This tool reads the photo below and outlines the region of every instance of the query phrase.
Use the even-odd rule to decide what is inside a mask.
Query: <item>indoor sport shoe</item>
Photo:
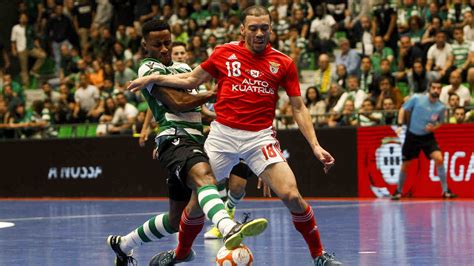
[[[211,229],[204,234],[204,239],[219,239],[223,238],[222,234],[216,226],[213,226]]]
[[[118,266],[137,265],[136,261],[132,256],[133,251],[129,253],[131,254],[125,254],[120,248],[121,236],[115,235],[112,235],[108,236],[107,241],[108,244],[116,254],[115,263],[116,266]]]
[[[217,227],[215,226],[214,225],[211,229],[204,234],[204,239],[222,239],[223,237],[221,233]],[[225,208],[229,215],[231,219],[234,219],[235,215],[235,212],[236,208],[232,208],[232,209],[227,208],[227,204],[223,204],[225,205]]]
[[[248,217],[246,217],[243,223],[237,223],[224,237],[224,245],[228,250],[232,250],[240,246],[241,243],[245,237],[254,236],[261,234],[266,228],[268,224],[268,222],[266,219],[262,218],[257,219],[246,222]]]
[[[189,262],[195,259],[196,254],[195,252],[192,248],[190,254],[184,259],[180,260],[176,259],[176,254],[174,249],[170,250],[162,252],[153,256],[149,264],[149,266],[163,266],[174,265],[183,262]]]
[[[442,196],[443,199],[451,199],[459,197],[457,195],[453,193],[448,189],[448,190],[443,193]]]
[[[334,266],[343,265],[343,264],[335,259],[334,255],[328,254],[327,252],[323,251],[322,255],[315,258],[314,259],[314,265],[317,266]]]
[[[402,196],[401,192],[397,190],[392,194],[391,199],[394,200],[400,200]]]

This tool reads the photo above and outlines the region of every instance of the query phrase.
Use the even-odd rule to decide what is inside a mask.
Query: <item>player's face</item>
[[[247,16],[245,20],[244,25],[241,25],[241,34],[244,38],[246,43],[247,48],[254,53],[260,53],[264,50],[268,43],[271,30],[270,17],[266,15],[262,16]]]
[[[166,30],[160,31],[154,31],[149,33],[143,44],[144,49],[148,52],[150,57],[155,58],[165,65],[169,65],[171,62],[171,44],[172,44],[170,31]]]
[[[188,57],[187,54],[186,50],[184,46],[176,46],[172,48],[172,60],[177,62],[186,63],[187,57]]]

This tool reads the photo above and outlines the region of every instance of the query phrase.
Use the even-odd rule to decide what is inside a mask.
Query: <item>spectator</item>
[[[19,100],[23,103],[25,103],[26,99],[26,97],[24,91],[22,87],[19,83],[12,79],[12,78],[11,74],[4,74],[2,80],[3,87],[1,89],[0,87],[0,91],[1,93],[5,86],[10,85],[13,92],[15,96],[19,98]]]
[[[454,65],[462,74],[463,80],[466,80],[467,72],[468,68],[470,65],[469,54],[474,52],[472,44],[464,40],[464,33],[462,27],[456,27],[453,32],[454,40],[451,45],[454,59]]]
[[[409,20],[409,29],[407,33],[408,37],[409,35],[410,37],[415,46],[421,45],[421,41],[424,34],[423,22],[420,16],[416,15],[412,16]]]
[[[104,111],[99,119],[100,124],[98,126],[96,130],[96,135],[101,136],[102,136],[106,135],[114,114],[117,108],[115,100],[111,97],[110,98],[106,98],[104,101]]]
[[[94,60],[92,64],[92,68],[93,70],[88,75],[89,80],[91,84],[99,88],[100,88],[103,86],[104,80],[104,71],[102,67],[102,63],[98,60]]]
[[[392,1],[386,0],[381,0],[373,7],[372,20],[372,36],[382,36],[383,40],[388,47],[392,48],[392,50],[396,49],[397,45],[398,34],[396,28],[397,12],[396,5]]]
[[[21,104],[23,104],[23,102],[17,95],[13,90],[12,85],[10,84],[5,84],[2,90],[2,94],[3,98],[6,102],[8,106],[8,109],[11,111],[17,106]]]
[[[315,87],[308,87],[306,91],[305,97],[306,103],[305,103],[311,116],[312,116],[313,124],[316,125],[323,125],[327,123],[327,118],[324,116],[326,112],[326,103],[322,98],[317,88]]]
[[[284,45],[283,52],[289,55],[293,60],[296,64],[299,69],[303,69],[308,67],[309,58],[308,53],[308,42],[305,38],[299,37],[297,29],[295,26],[291,26],[290,29],[289,39],[285,40]]]
[[[348,99],[344,102],[343,107],[343,109],[341,113],[332,113],[330,117],[329,116],[328,125],[330,127],[345,126],[349,126],[356,125],[357,123],[357,118],[355,114],[354,102],[352,99]]]
[[[404,33],[408,31],[411,25],[409,21],[413,16],[419,16],[420,12],[417,5],[415,4],[415,0],[403,0],[401,8],[398,11],[398,15],[397,22],[398,30],[400,33]]]
[[[182,24],[176,23],[171,26],[173,40],[176,41],[187,43],[188,43],[189,39],[189,36],[187,32],[183,30],[183,28]]]
[[[40,69],[44,62],[46,57],[46,53],[41,47],[38,39],[35,38],[32,27],[28,26],[28,16],[25,14],[20,14],[19,20],[19,24],[13,26],[11,33],[11,41],[12,43],[11,48],[13,56],[17,56],[20,64],[20,74],[23,86],[29,86],[29,73],[35,76],[39,76]],[[28,60],[29,56],[36,58],[36,60],[30,72],[28,72]]]
[[[130,38],[127,32],[127,28],[123,25],[119,25],[115,34],[115,38],[117,43],[118,41],[121,45],[122,43],[122,47],[129,47]]]
[[[398,109],[400,108],[403,102],[403,97],[399,89],[395,87],[390,78],[386,76],[384,76],[380,78],[379,83],[380,94],[377,98],[376,110],[377,108],[378,110],[382,109],[383,98],[384,99],[388,97],[392,98],[394,100],[395,108]]]
[[[130,81],[136,78],[137,76],[135,71],[125,65],[124,61],[118,59],[115,63],[115,72],[114,76],[115,86],[118,90],[123,92],[126,91],[126,87]]]
[[[410,95],[414,93],[422,93],[426,92],[429,88],[431,83],[437,79],[437,75],[436,72],[427,72],[421,60],[422,59],[418,59],[414,62],[412,70],[408,73],[408,82],[410,91]]]
[[[317,5],[315,9],[315,18],[311,23],[309,32],[310,42],[313,48],[317,54],[322,53],[332,53],[332,51],[335,46],[335,44],[332,40],[333,35],[336,31],[337,26],[336,22],[332,16],[326,13],[324,5]]]
[[[371,97],[374,92],[374,86],[373,82],[375,77],[375,73],[373,72],[371,59],[367,56],[363,56],[361,62],[361,71],[359,80],[361,85],[360,84],[361,89],[365,92]]]
[[[112,62],[117,62],[115,61],[120,60],[124,62],[127,67],[133,67],[133,56],[130,50],[129,49],[125,49],[123,45],[119,42],[115,42],[113,46],[112,58]]]
[[[398,70],[404,74],[406,70],[410,70],[413,66],[415,60],[419,59],[423,59],[424,57],[423,51],[417,46],[413,45],[410,37],[406,35],[405,35],[400,38],[399,60],[398,61]]]
[[[61,57],[60,49],[63,44],[71,45],[69,41],[75,33],[71,20],[63,14],[63,5],[57,4],[54,8],[54,12],[48,20],[47,23],[47,38],[51,41],[53,53],[56,65],[56,72],[59,73],[61,62],[62,55]]]
[[[209,36],[213,35],[215,36],[217,40],[217,44],[223,44],[225,41],[225,37],[226,31],[224,27],[222,26],[218,16],[216,15],[212,15],[210,20],[209,27],[208,27],[204,30],[203,37],[204,41],[208,41]]]
[[[30,118],[26,112],[24,104],[19,103],[10,110],[8,117],[7,115],[6,121],[10,130],[6,133],[8,138],[25,138],[31,134],[31,130],[29,128],[30,124]]]
[[[357,52],[354,50],[350,48],[350,44],[348,40],[344,38],[343,38],[339,40],[339,44],[341,49],[341,54],[336,56],[336,60],[335,61],[337,65],[342,64],[347,68],[347,71],[349,75],[357,75],[359,70],[360,64],[360,58]]]
[[[93,23],[94,23],[94,27],[98,28],[102,27],[106,27],[110,26],[111,21],[113,14],[113,7],[109,0],[95,0],[97,4],[96,11],[96,15],[95,15]]]
[[[361,107],[363,100],[367,99],[367,95],[359,86],[359,81],[357,77],[357,76],[352,75],[350,76],[349,76],[347,81],[348,85],[348,91],[343,93],[333,110],[338,113],[340,113],[343,109],[344,103],[345,103],[347,99],[352,99],[354,103],[354,109],[357,110]]]
[[[30,122],[31,132],[31,138],[42,138],[52,136],[53,134],[52,128],[50,128],[51,122],[51,117],[50,110],[45,107],[45,102],[41,100],[35,100],[32,104],[32,114],[30,118]]]
[[[180,5],[179,7],[178,5],[178,9],[177,13],[171,15],[171,16],[169,19],[169,24],[174,26],[178,24],[185,28],[182,30],[186,31],[187,29],[186,27],[188,23],[189,17],[188,10],[185,5]]]
[[[471,8],[467,5],[463,4],[463,0],[453,0],[453,4],[451,6],[448,11],[447,23],[445,24],[445,28],[456,27],[464,26],[463,25],[463,17],[466,12],[470,12]]]
[[[71,101],[69,90],[66,85],[62,85],[60,86],[64,86],[60,93],[59,101],[57,105],[54,106],[54,110],[53,115],[55,124],[65,124],[74,122],[73,116],[74,108],[75,110],[75,106],[74,97]]]
[[[99,90],[94,86],[90,84],[88,78],[86,74],[80,74],[79,83],[76,89],[74,96],[76,104],[73,116],[77,121],[77,122],[82,123],[87,121],[94,122],[92,115],[91,117],[91,112],[97,104],[99,99]]]
[[[194,0],[192,5],[194,12],[193,11],[190,17],[196,21],[198,26],[202,28],[205,28],[209,22],[211,17],[210,18],[210,13],[202,8],[202,5],[200,0]]]
[[[380,73],[380,67],[381,61],[382,59],[386,59],[389,61],[390,65],[390,71],[393,72],[396,70],[395,58],[393,50],[389,47],[385,47],[384,45],[384,41],[382,37],[383,36],[376,36],[374,39],[374,47],[375,49],[373,53],[370,57],[373,67],[374,65],[374,70],[376,73]]]
[[[101,32],[101,37],[99,43],[99,55],[100,59],[104,62],[112,62],[112,58],[114,43],[115,45],[115,39],[111,33],[110,29],[106,28],[103,28]]]
[[[464,24],[463,31],[465,40],[469,42],[469,43],[473,43],[474,41],[474,21],[472,11],[470,12],[466,12],[464,15]]]
[[[371,24],[369,16],[364,15],[352,26],[348,32],[348,35],[352,46],[355,46],[359,53],[363,55],[367,55],[371,56],[374,50],[373,41],[373,37],[371,31]]]
[[[334,70],[334,66],[330,63],[330,59],[328,55],[326,54],[321,54],[319,55],[318,64],[319,68],[316,70],[315,75],[315,85],[318,89],[319,87],[319,92],[324,95],[326,95],[330,87],[331,83],[331,78],[334,74],[335,68]]]
[[[375,112],[375,102],[371,99],[369,98],[364,100],[361,107],[359,111],[358,120],[358,125],[361,126],[374,126],[379,124],[382,118],[382,114],[378,112]]]
[[[397,123],[397,110],[396,110],[393,98],[389,97],[385,97],[383,100],[382,104],[383,116],[381,122],[381,124],[386,125],[396,125]]]
[[[0,42],[0,75],[1,75],[9,69],[10,65],[11,65],[9,56],[8,55],[7,50],[4,45],[4,44]],[[1,83],[0,86],[1,88]]]
[[[391,69],[390,62],[386,59],[382,59],[380,63],[380,73],[375,73],[375,77],[373,83],[374,84],[379,84],[381,78],[384,77],[388,77],[393,85],[394,83],[395,85],[396,80],[391,71]],[[373,89],[371,97],[376,97],[380,94],[380,90],[378,86],[374,86],[374,91]]]
[[[447,109],[453,110],[455,108],[460,106],[460,98],[458,94],[454,93],[450,93],[449,96],[448,104],[447,105]]]
[[[461,77],[461,73],[458,71],[452,71],[449,80],[450,81],[450,85],[444,86],[442,89],[440,96],[440,101],[445,104],[447,105],[448,103],[449,94],[452,93],[456,93],[460,98],[460,106],[468,106],[471,102],[471,97],[470,92],[468,88],[461,84],[462,80]]]
[[[332,83],[336,83],[344,90],[346,90],[346,80],[348,76],[347,70],[345,65],[343,64],[339,64],[336,66],[336,70],[332,78]]]
[[[272,23],[272,27],[273,31],[275,31],[278,37],[283,40],[286,39],[289,32],[289,28],[290,26],[288,22],[284,19],[286,16],[282,18],[276,9],[274,9],[270,11],[270,14]]]
[[[171,55],[174,60],[173,61],[185,63],[187,63],[188,57],[187,59],[186,45],[185,43],[179,42],[173,42],[172,47],[172,55]]]
[[[133,12],[136,0],[108,0],[113,7],[113,29],[115,29],[120,25],[124,25],[127,27],[133,27],[134,17],[134,12]]]
[[[336,105],[340,98],[344,92],[341,86],[337,83],[332,83],[327,96],[325,100],[326,104],[326,113],[332,110]]]
[[[452,48],[450,44],[446,42],[446,33],[442,31],[436,32],[436,43],[431,46],[428,51],[427,58],[426,70],[429,71],[434,70],[432,71],[437,71],[442,83],[446,83],[447,78],[452,70],[453,61]]]
[[[158,5],[157,1],[151,0],[143,0],[141,1],[135,1],[134,10],[133,8],[134,20],[134,25],[135,29],[139,32],[141,32],[141,26],[147,21],[152,19],[158,15],[159,6]]]
[[[123,93],[118,93],[116,96],[117,109],[116,109],[112,118],[111,123],[108,128],[108,133],[113,134],[128,134],[132,132],[132,126],[134,125],[135,119],[138,113],[137,108],[131,104],[127,102],[127,99]]]
[[[133,135],[139,135],[143,128],[144,123],[146,114],[146,112],[142,111],[140,111],[137,116],[136,119],[136,120],[133,126]]]
[[[434,16],[431,21],[427,26],[422,38],[421,45],[422,49],[426,52],[436,41],[436,34],[440,31],[442,30],[442,21],[440,17],[436,16]]]
[[[296,28],[298,32],[298,36],[304,39],[308,38],[309,24],[310,23],[308,20],[304,15],[304,11],[300,9],[294,9],[292,12],[291,22],[291,26],[297,27]]]
[[[42,93],[41,97],[43,101],[47,101],[46,100],[50,102],[54,105],[58,104],[60,100],[60,93],[54,90],[53,89],[51,85],[47,82],[43,82],[41,86],[42,92]]]
[[[81,54],[84,55],[86,54],[89,47],[88,38],[89,40],[90,29],[93,23],[96,9],[95,1],[89,0],[83,0],[79,1],[74,1],[74,4],[72,12],[72,19],[74,27],[79,36],[80,45],[81,49]]]
[[[459,107],[454,108],[453,113],[453,114],[449,119],[449,123],[456,124],[461,124],[465,122],[466,118],[466,111],[464,107],[459,106]]]
[[[2,139],[6,138],[6,131],[8,127],[7,121],[8,113],[7,103],[2,99],[0,99],[0,139]]]

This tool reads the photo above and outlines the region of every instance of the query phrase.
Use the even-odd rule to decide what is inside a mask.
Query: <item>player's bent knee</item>
[[[216,185],[216,180],[213,174],[209,164],[205,163],[199,163],[195,165],[194,165],[189,172],[188,177],[189,175],[189,179],[194,187],[199,188],[206,185],[210,185],[211,184]]]

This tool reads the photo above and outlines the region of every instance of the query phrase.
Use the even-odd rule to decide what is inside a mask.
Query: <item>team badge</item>
[[[276,74],[278,72],[280,64],[273,62],[269,62],[270,66],[270,69],[271,73]]]
[[[258,70],[250,70],[250,75],[255,78],[258,78],[260,74]]]

